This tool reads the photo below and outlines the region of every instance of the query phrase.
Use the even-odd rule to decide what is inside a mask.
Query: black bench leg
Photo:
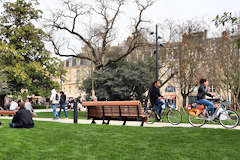
[[[96,124],[94,117],[91,123],[92,124]]]
[[[141,124],[142,127],[144,124],[144,119],[142,119]]]
[[[103,118],[102,124],[106,124],[104,119]]]
[[[123,125],[126,125],[126,121],[125,119]]]
[[[110,120],[109,118],[106,124],[109,125],[110,121]]]

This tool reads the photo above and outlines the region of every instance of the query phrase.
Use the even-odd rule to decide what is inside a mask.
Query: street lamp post
[[[93,67],[93,63],[91,60],[91,80],[92,88],[91,93],[92,91],[92,97],[95,97],[95,93],[94,84],[94,72]],[[93,61],[93,57],[92,55],[92,59]]]
[[[159,67],[158,60],[158,37],[159,39],[158,34],[158,26],[156,23],[156,30],[155,34],[156,38],[155,51],[156,56],[155,54],[156,58],[156,78],[155,76],[157,82],[158,79],[158,76],[159,72],[158,67],[159,69],[158,65]]]
[[[158,46],[159,48],[158,43],[158,39],[162,39],[160,38],[162,37],[158,36],[158,26],[156,23],[156,31],[154,32],[149,33],[152,35],[155,34],[155,51],[154,51],[156,58],[156,73],[155,78],[157,82],[159,75],[159,71],[158,67],[159,69],[158,55]],[[163,46],[163,45],[160,44],[160,46],[164,47]]]

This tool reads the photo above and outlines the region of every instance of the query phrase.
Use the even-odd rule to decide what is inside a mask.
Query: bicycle
[[[194,104],[192,106],[188,113],[188,120],[190,124],[194,127],[200,127],[202,126],[208,121],[216,123],[217,121],[225,128],[233,128],[239,125],[239,118],[238,114],[234,111],[230,110],[227,109],[227,106],[231,104],[230,103],[226,101],[222,101],[216,109],[214,113],[210,119],[209,113],[207,113],[207,118],[204,114],[203,116],[203,112],[206,107],[206,106]],[[200,107],[198,106],[204,106],[202,107],[198,108]]]
[[[164,116],[168,117],[167,118],[167,121],[173,125],[177,125],[181,123],[182,119],[182,117],[181,113],[177,110],[176,109],[174,106],[175,105],[170,105],[167,103],[165,103],[165,108],[162,109],[161,116],[163,120]],[[155,106],[151,107],[153,106],[149,106],[145,108],[144,109],[144,114],[148,116],[146,123],[148,124],[152,124],[157,121],[159,121],[160,118],[158,114],[156,113]]]

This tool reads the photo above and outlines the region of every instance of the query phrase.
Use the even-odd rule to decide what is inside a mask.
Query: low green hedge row
[[[37,104],[32,104],[33,109],[46,109],[46,106],[45,105]]]

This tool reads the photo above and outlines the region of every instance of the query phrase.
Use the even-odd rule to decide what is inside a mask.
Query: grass
[[[0,129],[1,142],[0,145],[0,160],[21,160],[25,159],[30,160],[73,160],[77,159],[92,160],[147,160],[151,159],[166,160],[201,160],[205,159],[218,160],[239,160],[239,149],[240,145],[239,138],[240,131],[236,130],[216,129],[190,128],[154,128],[117,126],[95,125],[64,124],[52,122],[35,122],[35,128],[31,129],[11,129],[6,125]],[[3,120],[7,123],[11,121],[8,120]]]
[[[38,118],[53,118],[53,112],[38,112],[37,115]],[[87,119],[87,112],[78,112],[78,118],[81,119]],[[69,119],[73,119],[73,111],[67,111],[67,114]],[[61,118],[65,118],[65,115],[63,111],[61,113]]]

